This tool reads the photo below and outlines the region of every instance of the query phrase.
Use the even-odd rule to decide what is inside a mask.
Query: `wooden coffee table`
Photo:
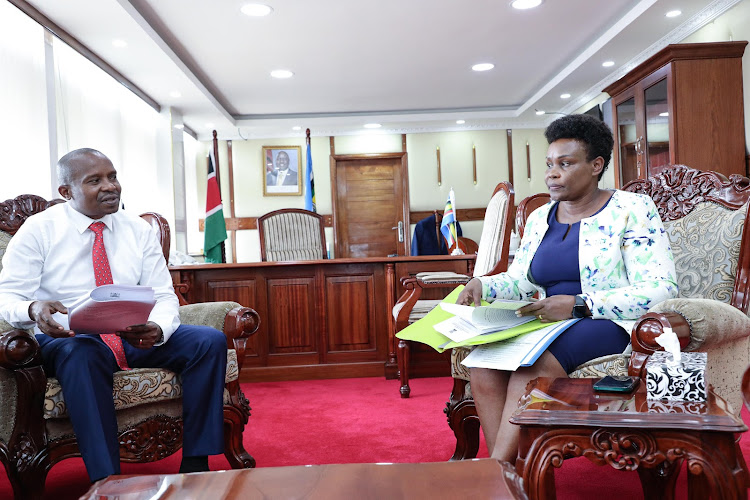
[[[683,461],[687,461],[689,494],[691,498],[718,498],[722,499],[747,498],[745,463],[736,441],[736,434],[748,430],[743,422],[733,414],[724,400],[710,391],[706,402],[674,402],[647,400],[644,382],[632,394],[595,393],[592,387],[596,379],[538,378],[529,383],[516,411],[509,421],[522,427],[516,469],[526,485],[529,499],[555,498],[554,468],[562,465],[565,458],[584,456],[597,465],[608,464],[618,470],[638,470],[646,499],[672,499],[679,468]],[[607,485],[602,483],[602,495],[607,495]]]
[[[99,500],[112,499],[143,500],[155,498],[162,500],[181,500],[188,497],[192,500],[244,499],[279,499],[334,500],[403,498],[408,499],[443,499],[470,498],[493,499],[527,499],[515,469],[509,463],[489,459],[471,461],[412,464],[351,464],[261,468],[185,474],[138,476],[113,476],[95,483],[81,500]]]

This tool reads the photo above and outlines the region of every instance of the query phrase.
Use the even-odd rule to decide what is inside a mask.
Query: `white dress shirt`
[[[67,307],[75,303],[96,287],[92,259],[94,234],[88,227],[94,220],[73,209],[67,202],[52,207],[27,219],[16,234],[12,237],[2,261],[3,267],[0,273],[0,315],[15,328],[30,328],[33,324],[27,312],[32,301],[58,300]],[[138,216],[121,211],[99,218],[105,225],[103,237],[114,284],[151,286],[154,290],[156,303],[148,319],[161,327],[166,342],[179,325],[178,302],[160,244],[151,226]],[[68,316],[57,312],[54,319],[68,329]],[[42,333],[37,327],[34,333]]]

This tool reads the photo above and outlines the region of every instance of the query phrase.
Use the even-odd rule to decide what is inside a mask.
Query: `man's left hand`
[[[153,322],[150,321],[145,324],[128,326],[125,331],[118,331],[117,334],[125,341],[137,348],[144,349],[149,349],[162,337],[162,331],[160,326]]]

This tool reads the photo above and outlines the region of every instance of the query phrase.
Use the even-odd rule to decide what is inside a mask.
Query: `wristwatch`
[[[589,316],[589,310],[584,299],[582,295],[575,295],[575,302],[572,313],[573,318],[584,318]]]

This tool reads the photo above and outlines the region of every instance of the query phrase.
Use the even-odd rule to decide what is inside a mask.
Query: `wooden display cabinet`
[[[746,175],[742,67],[742,58],[747,41],[730,42],[679,44],[669,45],[616,82],[603,90],[611,96],[612,126],[615,138],[614,156],[615,180],[618,188],[635,179],[643,179],[658,173],[668,164],[684,164],[694,168],[719,172],[727,176],[734,174]]]

